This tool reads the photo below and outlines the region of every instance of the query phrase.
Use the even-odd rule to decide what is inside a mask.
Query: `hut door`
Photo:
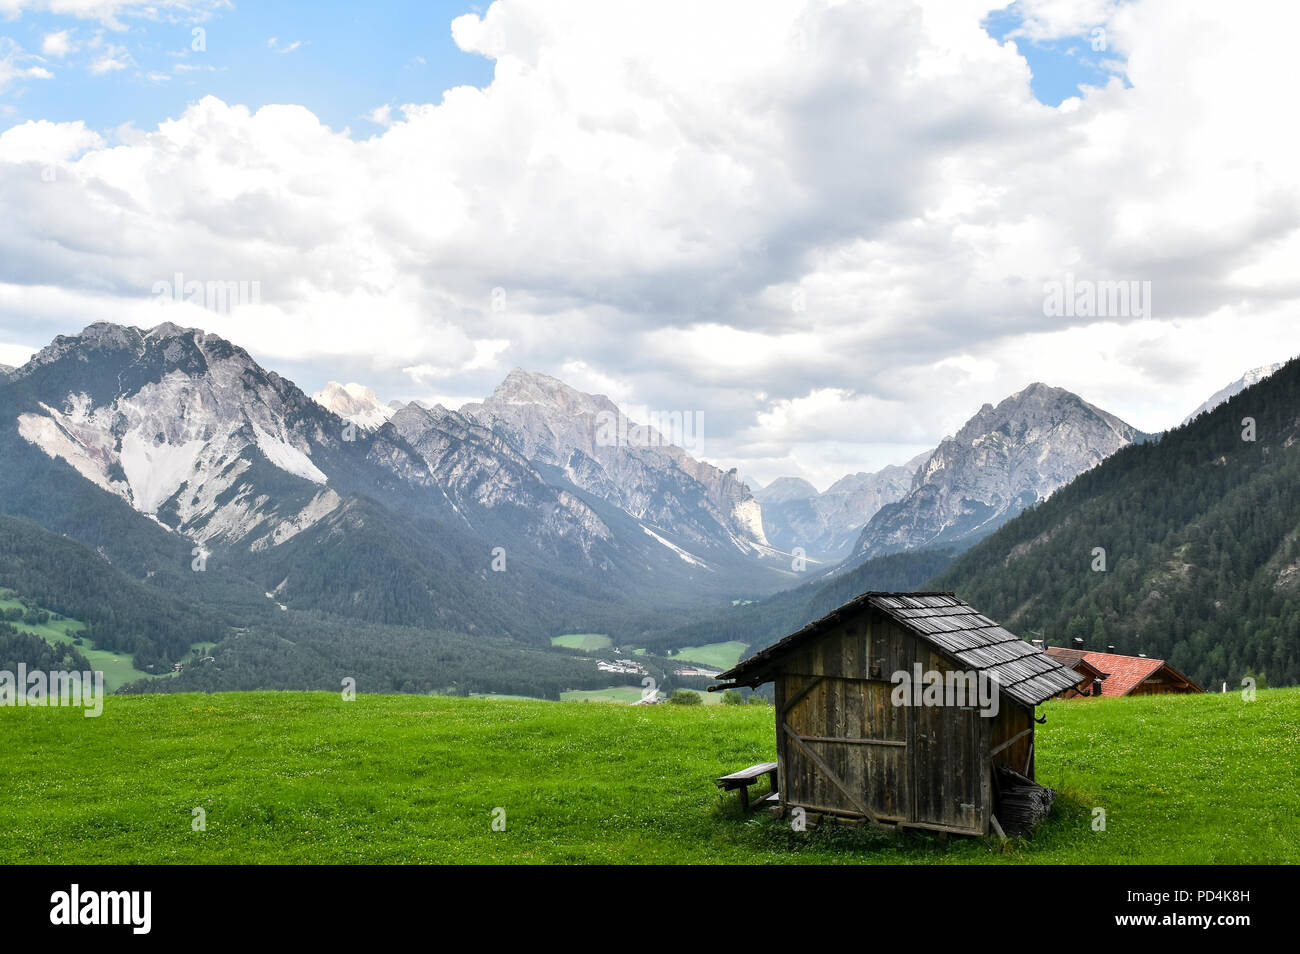
[[[972,708],[949,706],[914,706],[909,709],[912,717],[911,738],[913,779],[911,788],[913,795],[912,822],[980,831],[979,807],[982,779],[979,762],[979,713]]]
[[[777,684],[778,729],[781,733],[782,791],[786,803],[851,815],[871,815],[882,821],[906,821],[911,800],[908,789],[906,709],[891,705],[889,682],[791,674]]]

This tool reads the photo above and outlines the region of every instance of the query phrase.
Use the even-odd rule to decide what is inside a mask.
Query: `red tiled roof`
[[[1083,656],[1084,660],[1108,676],[1102,682],[1102,696],[1123,696],[1129,694],[1140,684],[1166,665],[1163,660],[1158,659],[1084,651]]]

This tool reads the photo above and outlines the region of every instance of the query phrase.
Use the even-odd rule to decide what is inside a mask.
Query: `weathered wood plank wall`
[[[776,685],[781,804],[850,815],[868,814],[879,821],[930,825],[981,832],[987,831],[992,801],[988,750],[1031,724],[1023,710],[1004,701],[1001,713],[994,719],[981,718],[977,705],[929,707],[893,705],[891,674],[920,662],[923,668],[945,673],[953,666],[907,630],[877,613],[838,625],[784,661]],[[1022,771],[1030,742],[1028,737],[1010,745],[999,756],[1009,766],[1019,757]]]

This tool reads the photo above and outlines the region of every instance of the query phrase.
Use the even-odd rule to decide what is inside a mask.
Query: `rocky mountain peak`
[[[1057,397],[1071,394],[1064,389],[1050,386],[1042,382],[1032,382],[1020,391],[1013,394],[1010,399],[1021,399],[1027,397],[1037,397],[1048,396]]]
[[[939,544],[965,545],[987,534],[1033,503],[1043,499],[1126,444],[1147,437],[1142,432],[1066,390],[1035,382],[995,405],[986,404],[951,438],[946,438],[916,472],[909,493],[896,504],[882,509],[865,527],[854,549],[855,557],[865,559],[886,553]]]
[[[74,335],[59,336],[39,351],[21,371],[27,377],[67,359],[72,359],[83,372],[92,361],[97,370],[104,371],[111,367],[119,377],[114,386],[129,386],[132,377],[162,375],[174,370],[189,374],[201,373],[214,363],[221,362],[238,365],[242,371],[250,371],[279,388],[283,385],[279,376],[261,369],[245,350],[216,335],[166,322],[149,329],[119,325],[107,322],[96,322]]]
[[[1025,445],[1047,440],[1054,429],[1086,421],[1090,427],[1113,431],[1126,442],[1134,439],[1141,433],[1116,417],[1088,403],[1073,392],[1035,382],[995,405],[987,404],[959,430],[951,440],[945,439],[944,444],[970,445],[984,440],[1010,440]]]
[[[56,363],[70,354],[79,353],[84,361],[89,353],[100,351],[126,351],[137,354],[141,349],[143,336],[139,329],[129,328],[106,322],[95,322],[76,335],[59,335],[52,342],[41,349],[23,369],[29,374],[38,368]]]
[[[199,329],[182,327],[171,322],[163,322],[148,330],[144,337],[156,339],[179,337],[203,337],[207,334]]]
[[[340,417],[366,429],[376,429],[396,414],[396,408],[383,404],[373,390],[363,385],[355,383],[341,384],[330,380],[321,391],[313,395],[313,401]]]
[[[75,335],[59,337],[24,369],[31,394],[17,421],[19,435],[53,459],[61,459],[99,487],[123,498],[141,513],[197,539],[287,539],[289,532],[280,525],[299,527],[329,511],[337,497],[320,492],[329,479],[311,458],[320,454],[322,432],[329,420],[307,400],[293,384],[260,367],[244,350],[215,335],[165,322],[148,331],[100,322]],[[260,492],[261,474],[282,489],[275,495]],[[302,481],[295,485],[283,483],[285,473]]]
[[[593,414],[602,411],[617,411],[616,406],[605,396],[584,393],[560,380],[545,374],[514,368],[494,390],[492,395],[483,403],[490,407],[497,405],[536,405],[569,415],[578,414]]]
[[[725,472],[691,455],[690,449],[674,445],[648,422],[631,421],[607,396],[584,393],[551,376],[515,368],[484,402],[464,405],[459,412],[498,433],[535,465],[557,469],[575,486],[608,501],[661,532],[680,533],[687,545],[754,553],[767,551],[758,505],[738,479],[735,470]]]
[[[814,485],[802,478],[790,477],[779,477],[766,487],[753,492],[753,497],[762,504],[774,504],[783,503],[795,500],[806,500],[818,496],[819,492]]]

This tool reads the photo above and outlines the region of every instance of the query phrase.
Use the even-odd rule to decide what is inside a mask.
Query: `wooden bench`
[[[716,779],[716,785],[725,791],[738,790],[742,809],[748,811],[776,801],[778,788],[778,762],[766,762],[754,765],[747,768]],[[748,789],[764,775],[769,776],[770,788],[769,794],[751,806]]]

